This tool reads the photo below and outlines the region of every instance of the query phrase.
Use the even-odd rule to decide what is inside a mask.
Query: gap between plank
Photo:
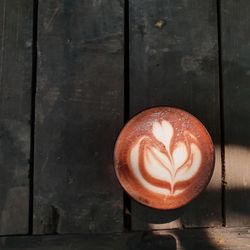
[[[226,188],[226,179],[225,158],[225,131],[224,110],[224,101],[223,80],[223,76],[222,49],[222,35],[221,30],[222,32],[221,25],[221,0],[217,0],[217,20],[218,42],[218,53],[219,75],[219,88],[220,110],[220,122],[221,134],[220,138],[221,148],[221,164],[222,168],[221,181],[221,202],[222,226],[226,226],[226,214],[225,210]]]
[[[33,217],[34,205],[33,207],[34,199],[34,157],[35,135],[35,108],[36,96],[37,74],[37,40],[38,18],[38,4],[39,0],[34,0],[33,3],[33,17],[32,38],[32,72],[31,93],[31,105],[30,124],[31,128],[30,133],[31,131],[30,138],[30,159],[29,180],[29,190],[30,194],[29,199],[29,221],[28,234],[33,234]]]
[[[124,123],[125,123],[129,120],[130,116],[130,73],[129,66],[130,68],[129,59],[129,0],[124,0]],[[125,231],[131,231],[131,199],[129,195],[124,191],[123,192],[123,226]]]

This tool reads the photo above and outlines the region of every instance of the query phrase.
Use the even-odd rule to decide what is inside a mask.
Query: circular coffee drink
[[[123,128],[116,142],[114,154],[114,164],[117,176],[122,186],[134,199],[143,204],[154,208],[163,209],[174,209],[183,206],[195,198],[208,184],[213,172],[214,166],[214,147],[210,135],[200,121],[192,115],[182,110],[169,107],[155,107],[144,111],[133,117]]]

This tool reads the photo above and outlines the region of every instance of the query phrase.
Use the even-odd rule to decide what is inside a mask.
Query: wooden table
[[[33,0],[0,0],[0,208],[0,249],[177,249],[250,249],[250,111],[250,38],[250,1],[246,0],[105,0]],[[112,158],[115,139],[123,125],[130,117],[142,110],[157,105],[174,106],[188,111],[200,119],[208,129],[216,146],[216,166],[214,175],[206,191],[187,207],[177,211],[161,212],[143,207],[124,194],[115,176]]]

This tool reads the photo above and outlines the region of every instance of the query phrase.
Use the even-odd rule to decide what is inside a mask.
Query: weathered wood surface
[[[39,2],[38,30],[38,64],[36,110],[35,153],[34,206],[34,234],[55,233],[70,233],[122,231],[122,191],[115,176],[112,157],[114,142],[123,122],[123,1],[117,0],[83,1],[72,0],[68,1],[52,1],[47,0]]]
[[[250,90],[249,86],[250,78],[250,44],[249,40],[250,28],[250,20],[249,16],[250,6],[250,2],[246,0],[232,1],[234,0],[221,0],[221,7],[222,40],[223,84],[224,89],[225,135],[225,155],[226,177],[226,201],[225,205],[226,211],[226,224],[229,226],[239,226],[250,225],[250,202],[249,198],[250,194],[250,134],[249,130],[250,124],[250,114],[249,110],[250,104]]]
[[[220,147],[220,125],[219,102],[218,57],[217,32],[217,8],[215,0],[204,1],[194,0],[163,1],[159,0],[154,1],[148,0],[143,2],[136,0],[129,0],[130,29],[130,109],[132,115],[146,108],[157,105],[166,105],[179,107],[192,113],[202,121],[210,133],[216,145],[216,169],[208,188],[199,198],[186,207],[181,216],[182,222],[173,222],[170,227],[180,226],[183,222],[184,226],[213,226],[221,224],[221,170]],[[147,211],[138,208],[138,204],[132,203],[132,217],[133,229],[152,228],[161,228],[168,227],[169,215],[159,215],[159,211]],[[158,218],[158,224],[154,223]],[[169,216],[174,218],[173,213]]]
[[[99,250],[103,249],[108,250],[163,250],[194,250],[198,249],[215,250],[248,250],[250,247],[250,228],[245,228],[217,229],[195,229],[175,230],[165,231],[143,232],[123,233],[93,234],[71,235],[43,236],[1,237],[0,240],[0,247],[4,250],[20,250],[24,249],[37,250],[79,250],[77,249]]]
[[[178,231],[174,231],[173,235],[177,238],[177,249],[184,250],[194,250],[199,249],[214,250],[245,250],[250,249],[250,232],[249,228],[211,228],[209,229],[189,229]]]
[[[0,135],[0,188],[1,192],[0,199],[0,234],[24,234],[28,232],[29,215],[29,180],[28,176],[29,172],[30,142],[30,116],[31,94],[32,62],[32,20],[33,1],[29,0],[2,0],[0,3]]]

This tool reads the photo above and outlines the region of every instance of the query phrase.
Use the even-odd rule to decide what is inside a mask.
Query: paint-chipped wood
[[[150,232],[118,233],[91,234],[69,235],[39,236],[28,236],[18,237],[14,236],[10,237],[4,237],[0,238],[0,248],[6,250],[20,250],[24,249],[37,250],[80,250],[84,249],[93,250],[99,250],[103,249],[108,250],[163,250],[194,250],[198,249],[215,250],[248,250],[250,247],[250,228],[234,228],[228,229],[222,228],[220,229],[190,229],[180,230],[158,231]]]
[[[226,188],[226,201],[225,205],[226,215],[226,224],[229,226],[245,226],[250,225],[250,215],[249,217],[250,205],[250,134],[249,130],[250,124],[250,114],[249,110],[250,102],[250,90],[249,86],[250,78],[250,56],[249,58],[250,48],[249,36],[250,30],[250,20],[249,16],[250,6],[250,2],[246,0],[235,1],[231,0],[221,0],[221,7],[222,43],[222,65],[224,97],[225,129],[225,148]]]
[[[0,99],[0,191],[0,234],[26,234],[28,231],[29,215],[29,179],[30,127],[31,82],[32,74],[32,20],[33,1],[29,0],[15,0],[11,1],[3,0],[0,3]]]
[[[115,0],[81,1],[52,1],[46,0],[39,2],[38,31],[38,63],[36,109],[35,153],[34,208],[34,233],[38,234],[51,233],[70,233],[122,231],[122,211],[123,207],[122,198],[122,191],[115,176],[112,157],[114,142],[123,122],[123,1]]]
[[[132,202],[132,217],[133,229],[176,227],[180,227],[183,223],[187,227],[198,226],[213,226],[222,224],[221,213],[221,195],[220,191],[221,185],[220,134],[219,95],[218,66],[217,21],[217,8],[215,0],[204,1],[192,0],[164,1],[160,0],[152,1],[148,0],[143,2],[136,0],[129,0],[130,29],[130,110],[132,115],[146,108],[157,105],[165,105],[178,107],[188,111],[201,120],[211,134],[216,146],[216,165],[215,172],[207,190],[180,213],[176,212],[177,220],[179,215],[182,219],[168,224],[170,218],[175,217],[171,213],[163,214],[156,210],[151,211],[139,208],[136,203]]]

